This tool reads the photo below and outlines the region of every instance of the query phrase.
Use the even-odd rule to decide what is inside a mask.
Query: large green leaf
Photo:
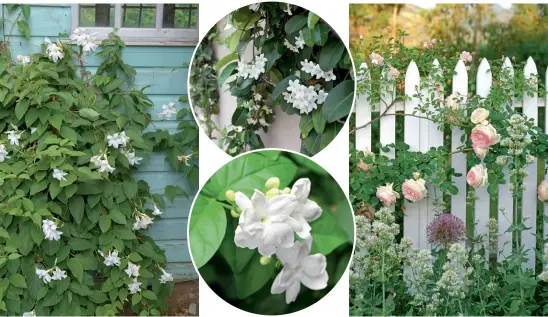
[[[225,236],[219,249],[220,254],[224,257],[234,273],[241,273],[246,266],[249,262],[256,252],[256,250],[252,250],[245,248],[240,248],[236,246],[234,242],[235,230],[237,226],[237,219],[231,219],[230,223],[227,229]]]
[[[332,122],[340,119],[349,115],[352,108],[353,101],[354,97],[354,88],[355,84],[353,80],[348,80],[340,83],[330,91],[328,95],[322,108],[322,113],[327,122]]]
[[[79,282],[82,283],[83,277],[83,267],[80,261],[75,258],[72,258],[67,261],[67,265],[74,276],[75,277],[76,277]]]
[[[213,199],[204,197],[200,195],[195,202],[190,216],[189,231],[189,239],[191,252],[196,268],[200,268],[208,262],[218,250],[224,237],[227,226],[227,221],[225,209],[220,203]]]
[[[85,204],[84,200],[82,196],[76,195],[78,196],[74,196],[69,199],[69,209],[72,216],[77,224],[80,224],[83,218],[85,209],[84,210]]]
[[[318,153],[322,150],[333,141],[342,127],[342,124],[335,123],[331,124],[328,124],[322,134],[319,134],[315,131],[311,131],[308,136],[304,141],[305,147],[309,154],[314,155]]]
[[[299,31],[300,30],[307,24],[307,17],[300,15],[296,15],[291,18],[286,22],[285,27],[285,33],[289,35]]]
[[[244,299],[252,295],[258,291],[270,280],[275,278],[276,270],[273,262],[267,265],[261,265],[260,262],[261,255],[256,251],[248,264],[241,272],[235,275],[236,281],[237,298]]]
[[[335,217],[331,214],[329,210],[324,209],[320,218],[310,223],[311,228],[311,233],[314,239],[312,245],[311,254],[320,253],[325,255],[329,254],[338,247],[348,242],[346,233],[342,230]]]
[[[248,153],[230,162],[217,171],[208,181],[202,190],[204,194],[219,200],[225,200],[225,192],[230,189],[240,191],[249,196],[252,195],[255,189],[263,189],[266,181],[272,177],[278,177],[282,188],[288,185],[293,179],[296,173],[297,169],[296,165],[290,159],[283,157],[273,160],[257,153]]]
[[[218,71],[226,65],[227,65],[232,62],[236,62],[239,60],[239,56],[237,53],[233,53],[225,56],[218,61],[215,66],[215,70]]]
[[[325,45],[327,41],[329,32],[329,29],[326,24],[322,23],[319,23],[314,26],[314,44],[321,46]]]
[[[309,29],[313,29],[316,24],[319,20],[320,19],[318,15],[314,14],[313,12],[309,12],[307,21],[308,27]]]
[[[333,37],[328,40],[325,46],[323,46],[320,52],[319,57],[319,65],[324,71],[328,71],[334,68],[339,62],[341,60],[346,48],[345,47],[343,42],[337,37]]]

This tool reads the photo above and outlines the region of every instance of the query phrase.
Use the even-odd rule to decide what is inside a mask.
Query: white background
[[[341,186],[346,195],[348,195],[348,180],[349,176],[348,167],[348,122],[332,143],[312,159],[325,168],[337,181]],[[303,0],[289,1],[289,2],[303,7],[315,13],[333,27],[344,42],[348,46],[349,27],[348,16],[349,5],[347,1]],[[315,304],[303,310],[285,316],[349,316],[348,303],[349,294],[348,271],[328,295]],[[257,2],[239,0],[201,0],[199,10],[199,30],[201,39],[211,27],[228,14],[240,7]],[[230,156],[221,151],[204,133],[200,132],[200,149],[199,158],[200,170],[199,175],[201,187],[218,169],[231,160]],[[200,279],[200,296],[199,315],[207,317],[230,316],[258,316],[238,309],[222,300],[211,290],[207,284]]]

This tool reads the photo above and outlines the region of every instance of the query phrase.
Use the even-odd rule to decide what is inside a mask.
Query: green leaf
[[[116,223],[123,225],[124,225],[127,223],[125,215],[118,209],[116,208],[109,210],[109,215],[110,219]]]
[[[341,227],[338,223],[337,219],[326,209],[324,209],[321,216],[316,220],[310,223],[311,228],[314,238],[310,254],[320,253],[325,255],[329,254],[338,247],[348,242],[346,233],[341,230]]]
[[[138,191],[138,185],[137,183],[133,181],[128,181],[130,182],[123,182],[123,184],[122,184],[124,192],[127,198],[130,199],[136,196]]]
[[[16,106],[15,109],[15,114],[18,120],[20,120],[24,116],[27,111],[29,107],[29,101],[28,99],[24,99],[20,101],[19,101]]]
[[[103,233],[107,232],[111,227],[111,220],[109,216],[105,215],[101,215],[99,219],[99,226],[100,228]]]
[[[168,200],[172,203],[174,202],[174,198],[177,196],[181,195],[183,196],[187,196],[187,194],[181,187],[172,185],[169,185],[165,187],[165,195]]]
[[[276,271],[274,263],[271,263],[267,265],[260,265],[260,255],[257,251],[244,270],[240,273],[235,275],[236,283],[237,297],[240,299],[245,299],[259,291],[267,282],[275,277]]]
[[[155,293],[149,290],[143,290],[141,293],[143,297],[148,299],[151,300],[157,300],[158,298]]]
[[[79,136],[73,129],[66,126],[62,126],[60,130],[60,134],[65,138],[69,139],[74,142],[77,142],[79,138]]]
[[[233,54],[229,54],[220,59],[215,66],[215,70],[218,71],[224,67],[224,66],[229,64],[230,63],[236,61],[236,63],[239,59],[239,55],[236,53],[231,53]]]
[[[300,120],[299,127],[301,131],[301,138],[306,138],[310,132],[314,128],[313,119],[311,115],[302,115]]]
[[[319,55],[319,64],[322,70],[328,71],[336,67],[346,50],[344,43],[337,37],[335,37],[330,39],[322,48]]]
[[[307,138],[304,140],[305,146],[309,154],[314,155],[318,153],[322,150],[333,141],[342,127],[342,125],[340,124],[335,123],[333,124],[326,125],[326,127],[323,134],[319,134],[315,131],[311,131]]]
[[[61,125],[64,117],[63,115],[54,115],[49,117],[49,122],[55,129],[59,130],[61,129]]]
[[[323,23],[319,23],[315,25],[314,30],[314,43],[317,45],[322,46],[326,44],[328,37],[328,33],[329,31],[327,25]]]
[[[305,28],[304,28],[301,30],[303,39],[304,40],[306,45],[310,47],[313,47],[314,45],[314,33],[313,29]]]
[[[99,113],[93,109],[89,108],[84,108],[79,110],[79,114],[83,117],[91,120],[94,121],[99,117]]]
[[[349,115],[352,108],[353,101],[354,97],[354,81],[348,80],[340,83],[330,91],[328,95],[322,108],[322,113],[327,122],[333,122]]]
[[[321,111],[322,110],[316,109],[312,112],[313,125],[316,132],[320,134],[324,132],[326,121],[323,117]]]
[[[285,23],[285,32],[288,36],[302,29],[307,23],[307,18],[302,15],[295,15]]]
[[[319,20],[320,19],[319,16],[318,16],[312,12],[309,12],[308,17],[307,24],[309,29],[313,29],[316,24]]]
[[[225,236],[219,249],[220,254],[224,257],[234,273],[240,273],[246,266],[254,255],[257,250],[249,250],[251,249],[237,247],[234,242],[235,230],[238,224],[236,219],[228,218],[229,222],[231,222],[227,228]]]
[[[273,90],[272,95],[272,100],[277,100],[280,95],[285,91],[289,85],[289,81],[297,79],[299,77],[292,75],[285,78],[278,83]]]
[[[69,246],[72,250],[77,251],[82,251],[91,249],[95,249],[96,245],[90,241],[85,239],[77,238],[73,238],[68,241]]]
[[[27,284],[25,279],[22,274],[16,273],[14,273],[9,276],[9,282],[14,286],[20,288],[27,288]]]
[[[237,63],[232,63],[226,66],[218,77],[218,85],[221,86],[223,85],[225,81],[229,78],[237,67]]]
[[[8,239],[10,238],[10,236],[8,232],[5,228],[1,227],[0,228],[0,237],[2,237]]]
[[[23,15],[27,21],[30,17],[31,9],[29,5],[21,5],[21,10],[23,14]]]
[[[81,262],[74,258],[72,258],[67,261],[67,265],[70,270],[80,283],[82,283],[84,275],[82,274],[84,273],[83,268]]]
[[[202,196],[198,196],[191,213],[189,227],[189,239],[190,247],[196,268],[198,269],[207,263],[213,256],[220,246],[226,231],[227,223],[226,213],[223,206],[215,200],[206,198]]]
[[[103,91],[104,93],[108,93],[116,89],[121,87],[124,83],[125,82],[121,79],[114,79],[114,80],[104,87]]]
[[[77,195],[70,198],[68,204],[70,212],[72,216],[77,224],[80,224],[83,218],[85,210],[85,208],[84,210],[85,204],[84,200],[82,196]]]
[[[31,33],[30,28],[27,22],[23,20],[17,20],[16,24],[17,24],[19,31],[24,35],[25,39],[29,40],[30,38]]]

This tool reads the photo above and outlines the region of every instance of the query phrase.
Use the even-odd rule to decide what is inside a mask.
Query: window
[[[74,4],[71,11],[72,19],[72,29],[83,27],[97,34],[97,38],[101,40],[108,37],[108,33],[112,32],[114,28],[118,28],[118,35],[129,45],[196,45],[198,41],[198,4]]]

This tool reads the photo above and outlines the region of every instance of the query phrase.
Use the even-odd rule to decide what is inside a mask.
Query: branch
[[[354,133],[358,130],[369,126],[370,125],[374,122],[379,120],[381,117],[386,116],[388,111],[395,105],[396,101],[396,99],[394,99],[390,105],[387,105],[387,107],[383,113],[378,117],[361,126],[357,127],[350,131],[350,134]],[[386,102],[384,102],[384,100],[380,99],[385,103],[386,106]]]

